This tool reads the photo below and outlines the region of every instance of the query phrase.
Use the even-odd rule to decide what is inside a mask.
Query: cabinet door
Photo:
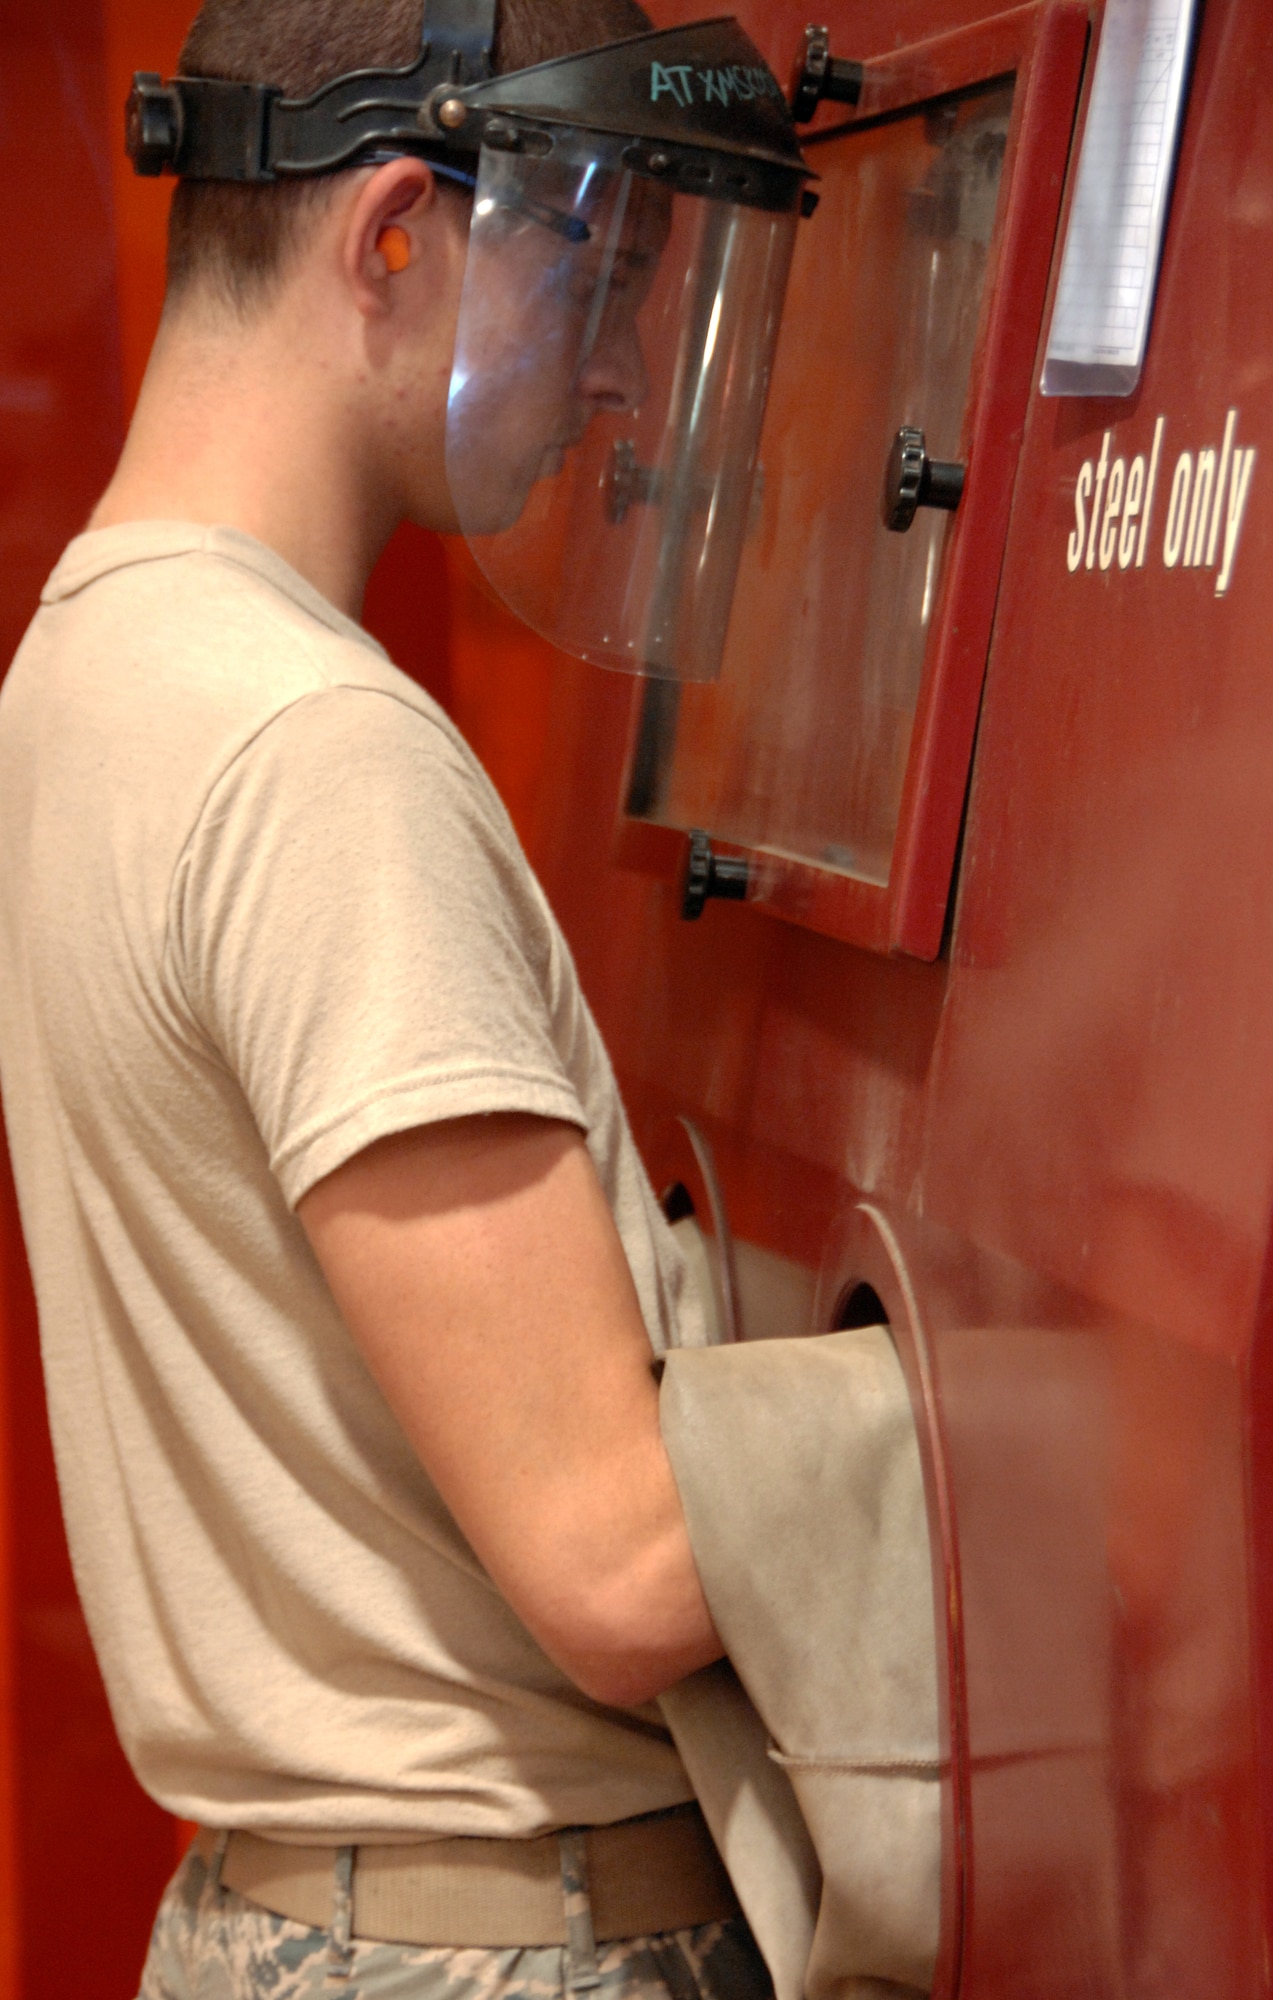
[[[700,830],[749,857],[749,899],[774,913],[865,946],[933,959],[941,949],[1020,439],[1032,378],[1088,27],[1081,0],[1047,0],[868,63],[856,113],[814,130],[807,141],[822,200],[798,247],[764,436],[753,514],[720,681],[710,685],[646,684],[638,700],[626,802],[627,818],[681,831]],[[921,433],[928,458],[963,472],[956,510],[920,505],[905,532],[885,527],[882,502],[890,456],[902,427]],[[628,840],[630,855],[649,854],[649,841]]]

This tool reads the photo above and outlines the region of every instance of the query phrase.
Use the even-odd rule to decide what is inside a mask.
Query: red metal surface
[[[1273,1149],[1265,892],[1268,860],[1267,494],[1254,485],[1229,593],[1216,597],[1216,571],[1169,569],[1161,558],[1167,477],[1179,451],[1221,442],[1228,410],[1237,408],[1237,439],[1266,449],[1271,415],[1263,350],[1270,281],[1255,236],[1273,195],[1273,153],[1257,126],[1255,75],[1270,53],[1268,16],[1233,2],[1206,12],[1148,369],[1130,404],[1034,404],[1028,428],[976,767],[952,978],[923,1173],[925,1207],[963,1240],[1007,1257],[1043,1285],[1071,1289],[1082,1336],[1048,1356],[1051,1410],[1091,1469],[1072,1501],[1069,1560],[1086,1574],[1090,1674],[1102,1652],[1105,1776],[1087,1805],[1088,1938],[1102,1968],[1092,1987],[1243,1994],[1265,1990],[1264,1845],[1254,1755],[1261,1693],[1248,1583],[1269,1561],[1249,1505],[1248,1476],[1261,1480],[1269,1433],[1244,1406],[1244,1377],[1261,1379],[1267,1326],[1258,1315]],[[988,1772],[974,1808],[974,1878],[988,1921],[973,1924],[968,1976],[975,1984],[1011,1964],[1009,1914],[1043,1886],[1046,1930],[1072,1939],[1061,1898],[1081,1881],[1074,1855],[1023,1881],[1024,1835],[1048,1790],[1016,1798]],[[1158,416],[1165,418],[1164,470],[1145,568],[1069,571],[1058,527],[1074,528],[1074,493],[1083,463],[1149,447]],[[993,1578],[1015,1536],[985,1508],[992,1481],[973,1428],[960,1471],[964,1570]],[[970,1675],[971,1730],[993,1752],[1003,1695],[988,1661]],[[1001,1583],[979,1625],[986,1644],[1031,1601]],[[1021,1376],[1007,1329],[991,1337],[1007,1387]],[[969,1418],[953,1334],[946,1394]]]
[[[974,18],[905,48],[896,44],[885,52],[869,54],[863,61],[862,94],[850,123],[874,117],[927,97],[971,87],[986,78],[1015,72],[1038,32],[1040,10],[1036,0],[1004,12],[984,9],[985,18]],[[812,130],[825,132],[826,114]],[[871,35],[879,34],[881,24],[872,22]]]
[[[569,932],[656,1172],[673,1119],[691,1115],[711,1134],[736,1233],[820,1273],[820,1311],[865,1269],[849,1220],[866,1197],[893,1230],[927,1335],[935,1410],[926,1449],[945,1469],[964,1671],[966,1890],[962,1944],[947,1926],[946,1984],[977,2000],[1247,1998],[1269,1992],[1271,1567],[1269,1226],[1273,1165],[1273,936],[1267,908],[1273,845],[1273,685],[1268,672],[1273,376],[1267,356],[1273,285],[1273,138],[1263,111],[1273,23],[1256,0],[1210,0],[1204,13],[1148,367],[1137,397],[1115,404],[1029,402],[980,723],[955,916],[946,958],[930,966],[887,960],[725,905],[682,927],[668,851],[653,876],[613,866],[606,833],[621,798],[628,694],[599,675],[557,662],[546,756],[524,831]],[[1180,453],[1221,447],[1230,409],[1235,446],[1257,450],[1232,578],[1162,560],[1171,480]],[[1066,564],[1081,468],[1147,453],[1163,417],[1163,458],[1145,568]],[[900,12],[863,1],[829,17],[837,52],[857,53],[950,30],[955,10]],[[749,9],[771,56],[785,61],[791,10]]]
[[[1005,170],[1008,191],[995,285],[975,369],[967,447],[968,489],[956,521],[927,673],[921,689],[890,887],[889,946],[922,958],[936,957],[943,934],[999,578],[995,554],[1006,540],[1023,423],[1032,384],[1040,310],[1045,296],[1087,34],[1087,7],[1081,0],[1055,0],[1022,25],[1030,35],[1018,74],[1020,104]]]

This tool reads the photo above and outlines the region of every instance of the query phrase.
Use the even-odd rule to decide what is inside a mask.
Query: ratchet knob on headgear
[[[416,113],[416,123],[426,134],[448,136],[459,132],[467,124],[470,114],[468,106],[452,82],[438,84],[427,96]]]
[[[127,108],[126,139],[127,153],[139,175],[153,177],[175,168],[184,133],[184,113],[180,92],[175,86],[165,85],[160,74],[138,72],[135,77]]]
[[[468,110],[463,100],[456,96],[450,95],[443,98],[437,107],[435,115],[438,124],[446,131],[454,132],[462,128],[468,117]]]
[[[959,463],[929,459],[923,429],[904,425],[898,431],[893,441],[885,474],[881,511],[885,527],[894,532],[906,532],[911,526],[920,505],[953,512],[961,502],[965,479],[965,467]]]

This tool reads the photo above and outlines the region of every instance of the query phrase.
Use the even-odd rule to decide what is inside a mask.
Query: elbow
[[[580,1531],[578,1516],[566,1525],[547,1522],[536,1545],[520,1541],[518,1566],[499,1579],[510,1602],[547,1655],[584,1695],[598,1704],[621,1709],[641,1707],[723,1653],[701,1586],[679,1509],[670,1526],[615,1550],[613,1537]]]
[[[585,1696],[600,1705],[624,1709],[641,1707],[689,1675],[720,1657],[723,1649],[702,1596],[695,1590],[691,1603],[643,1602],[640,1593],[607,1603],[605,1593],[580,1594],[572,1600],[568,1615],[559,1616],[536,1635],[552,1660]]]
[[[636,1708],[651,1702],[685,1676],[685,1670],[672,1663],[620,1653],[606,1656],[590,1654],[569,1659],[559,1658],[558,1662],[576,1687],[591,1701],[603,1706],[624,1709]]]

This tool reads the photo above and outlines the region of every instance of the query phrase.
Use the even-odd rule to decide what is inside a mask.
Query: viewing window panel
[[[1011,81],[955,97],[864,133],[846,134],[810,152],[821,176],[821,206],[801,239],[783,355],[765,433],[752,546],[740,578],[721,682],[653,692],[646,705],[633,809],[677,828],[702,827],[731,843],[789,854],[882,885],[888,882],[919,687],[951,520],[947,512],[920,508],[908,533],[889,533],[881,523],[881,488],[893,438],[902,424],[922,428],[932,455],[955,460],[961,448],[971,368],[999,198],[1013,89]]]
[[[626,805],[629,816],[679,831],[698,829],[752,857],[750,899],[859,943],[931,957],[940,948],[1024,409],[1028,398],[1086,34],[1085,9],[1055,0],[870,64],[858,114],[808,137],[821,205],[800,234],[762,446],[752,517],[719,683],[646,683],[639,697]],[[922,433],[926,458],[965,476],[956,511],[920,504],[904,533],[884,526],[882,505],[890,456],[902,427]]]

